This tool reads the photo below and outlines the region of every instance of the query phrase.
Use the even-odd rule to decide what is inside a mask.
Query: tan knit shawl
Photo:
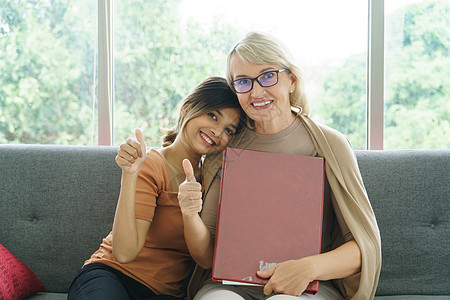
[[[319,156],[325,158],[325,170],[328,181],[347,225],[360,248],[362,255],[362,263],[361,272],[344,279],[335,280],[336,285],[346,299],[365,300],[374,298],[381,267],[381,244],[380,235],[376,220],[364,186],[354,153],[347,139],[339,132],[324,125],[317,124],[308,117],[302,115],[299,116],[309,133]],[[222,154],[208,156],[205,161],[203,174],[205,193],[207,193],[214,177],[220,169],[222,162]],[[342,235],[339,231],[333,237],[333,247],[337,247],[344,242]],[[229,147],[238,147],[243,133],[230,143]],[[200,277],[201,270],[195,270],[193,278],[194,282]]]

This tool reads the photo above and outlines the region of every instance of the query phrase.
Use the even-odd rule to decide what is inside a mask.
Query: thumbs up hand
[[[183,159],[183,167],[186,177],[186,179],[179,187],[178,197],[179,203],[183,216],[190,218],[195,216],[201,211],[202,207],[202,199],[201,184],[196,181],[192,165],[188,159]]]
[[[135,132],[136,139],[127,139],[125,143],[121,144],[119,150],[117,151],[117,155],[115,159],[117,164],[121,167],[124,172],[129,173],[137,173],[145,159],[146,153],[146,144],[144,140],[143,132],[138,127]]]

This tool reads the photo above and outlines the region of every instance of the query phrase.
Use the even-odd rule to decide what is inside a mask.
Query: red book
[[[228,147],[223,154],[222,176],[213,267],[213,280],[227,282],[262,285],[266,284],[268,280],[257,276],[256,271],[270,268],[277,263],[292,259],[296,259],[320,253],[321,247],[324,186],[324,158],[248,150]],[[312,281],[305,292],[315,294],[318,289],[318,281]]]

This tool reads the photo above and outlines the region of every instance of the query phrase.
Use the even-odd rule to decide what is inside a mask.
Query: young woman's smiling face
[[[234,134],[235,134],[238,127],[240,115],[240,110],[236,108],[223,108],[203,114],[188,121],[185,127],[184,134],[186,141],[194,151],[201,155],[205,154],[218,153],[224,149]]]
[[[255,80],[253,83],[253,87],[249,92],[237,94],[238,99],[241,106],[245,112],[255,123],[255,131],[259,133],[275,133],[287,127],[291,124],[293,119],[291,111],[290,99],[289,95],[291,90],[295,89],[295,76],[288,71],[278,72],[278,83],[269,87],[263,87]],[[244,62],[235,55],[232,55],[230,63],[230,68],[233,75],[233,80],[248,78],[254,78],[267,71],[278,71],[284,67],[272,64],[253,64]]]

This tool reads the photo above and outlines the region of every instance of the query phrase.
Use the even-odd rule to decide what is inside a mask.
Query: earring
[[[291,88],[290,93],[293,93],[294,90],[292,89]]]

